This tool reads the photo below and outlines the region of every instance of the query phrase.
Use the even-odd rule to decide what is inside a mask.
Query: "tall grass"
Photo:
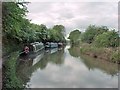
[[[80,51],[82,54],[85,54],[93,57],[96,58],[104,59],[105,60],[116,63],[120,63],[120,56],[119,58],[120,54],[120,51],[118,49],[120,48],[112,48],[98,47],[93,46],[95,45],[84,43],[83,43],[79,46],[81,46]]]
[[[20,52],[13,52],[15,53],[11,53],[10,56],[5,62],[3,66],[3,90],[7,90],[11,88],[15,89],[16,90],[21,89],[19,88],[23,88],[22,82],[19,78],[18,76],[17,78],[16,71],[16,61],[18,57],[18,53]]]

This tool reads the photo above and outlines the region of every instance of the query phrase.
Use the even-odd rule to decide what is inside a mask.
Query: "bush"
[[[84,33],[83,34],[81,40],[84,42],[89,43],[89,44],[93,42],[95,37],[103,33],[103,32],[107,32],[108,30],[109,29],[105,26],[103,26],[99,27],[94,25],[92,25],[88,26],[88,27]]]
[[[9,88],[16,88],[16,89],[17,90],[17,88],[24,88],[23,87],[22,82],[16,75],[16,61],[18,57],[18,53],[20,52],[14,52],[16,53],[12,53],[7,61],[6,60],[4,66],[3,70],[4,68],[3,73],[3,89],[5,90],[6,89],[7,90]]]
[[[117,32],[113,31],[107,31],[109,32],[104,32],[104,33],[99,35],[96,37],[94,42],[95,46],[100,47],[118,47],[119,45],[119,36]]]
[[[118,49],[119,48],[108,48],[98,47],[94,47],[94,46],[90,44],[86,45],[88,44],[82,44],[80,50],[81,53],[84,54],[88,55],[92,57],[98,58],[112,62],[119,63],[120,63],[120,53]]]
[[[120,52],[116,51],[118,52],[114,51],[111,56],[112,57],[110,57],[112,62],[120,63]]]

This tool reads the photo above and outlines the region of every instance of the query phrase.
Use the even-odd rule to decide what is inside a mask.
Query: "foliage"
[[[80,50],[81,54],[83,54],[88,55],[94,58],[98,58],[104,60],[105,60],[116,63],[120,63],[120,58],[119,60],[120,52],[118,49],[119,48],[114,47],[116,48],[110,48],[100,47],[96,47],[90,44],[84,43],[82,43],[81,46]]]
[[[84,42],[88,43],[92,43],[93,42],[95,37],[98,35],[103,33],[104,32],[108,31],[108,28],[106,26],[102,26],[100,27],[93,25],[92,25],[88,26],[88,27],[82,36],[81,40]]]
[[[22,81],[17,77],[16,72],[16,61],[18,57],[18,52],[14,52],[16,53],[11,53],[11,54],[8,61],[6,61],[4,66],[3,69],[4,69],[3,72],[4,77],[3,82],[3,89],[6,90],[8,89],[6,88],[16,88],[16,89],[17,90],[17,88],[22,88],[23,88]]]
[[[116,62],[120,63],[120,52],[118,51],[114,51],[111,56],[111,60],[112,62]]]
[[[66,41],[65,38],[65,27],[62,25],[55,25],[53,28],[48,30],[48,41],[57,42],[65,42]]]
[[[25,43],[37,42],[36,41],[45,43],[45,42],[49,41],[58,42],[64,42],[65,40],[65,27],[62,25],[57,25],[53,26],[53,28],[52,29],[48,29],[44,24],[39,25],[29,22],[31,21],[25,18],[27,11],[27,9],[24,3],[20,3],[10,2],[11,3],[6,2],[4,3],[3,4],[3,8],[2,12],[3,16],[2,21],[3,19],[3,38],[6,39],[6,37],[9,41],[9,39],[14,41],[15,43],[16,41],[20,43],[22,42]],[[4,41],[6,44],[9,43]]]
[[[98,35],[95,39],[94,44],[98,47],[118,47],[119,45],[119,37],[118,33],[113,30],[113,31],[104,32],[103,34]]]
[[[27,11],[26,6],[22,3],[7,2],[3,2],[2,7],[3,5],[2,10],[2,14],[3,18],[2,16],[3,28],[3,35],[6,35],[7,38],[15,39],[20,40],[19,35],[21,32],[20,32],[22,28],[21,26],[23,25],[25,18],[24,19],[25,15],[25,14]]]
[[[15,43],[15,41],[10,40],[8,41],[8,39],[4,39],[5,41],[5,42],[9,42],[9,44],[4,44],[3,42],[2,46],[3,44],[2,49],[2,55],[3,57],[6,56],[12,52],[18,51],[22,48],[22,44]]]
[[[79,30],[75,30],[71,32],[68,38],[69,40],[70,38],[70,42],[73,44],[75,44],[79,42],[80,41],[80,37],[81,33]]]
[[[43,42],[45,42],[45,41],[47,38],[48,34],[47,27],[45,25],[41,24],[40,27],[39,31],[40,29],[40,35]]]

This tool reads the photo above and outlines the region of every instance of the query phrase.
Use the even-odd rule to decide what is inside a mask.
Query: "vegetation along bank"
[[[104,60],[105,60],[116,63],[120,63],[120,43],[119,45],[120,40],[119,33],[115,30],[111,30],[109,29],[105,26],[98,26],[92,25],[88,26],[88,27],[85,32],[80,32],[80,30],[75,30],[71,32],[69,37],[67,38],[70,39],[71,45],[71,46],[75,46],[75,45],[79,47],[79,50],[81,54],[83,54],[88,55],[92,57],[97,58]]]

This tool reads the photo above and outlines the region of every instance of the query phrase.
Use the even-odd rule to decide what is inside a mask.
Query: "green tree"
[[[41,24],[39,28],[40,34],[39,32],[39,37],[40,37],[43,43],[45,43],[47,40],[48,34],[48,30],[46,26],[47,25]]]
[[[62,25],[56,25],[52,28],[56,30],[63,35],[65,35],[65,27]]]
[[[48,30],[48,35],[49,35],[48,39],[49,37],[49,41],[56,42],[65,42],[66,41],[65,38],[65,27],[62,25],[55,25],[53,28]]]
[[[55,25],[53,28],[56,32],[58,39],[59,37],[59,43],[60,41],[64,42],[65,40],[65,27],[62,25]]]
[[[80,40],[81,32],[79,30],[75,30],[71,32],[68,38],[69,40],[70,38],[70,42],[73,44],[78,44],[76,43],[80,42]]]
[[[3,2],[2,7],[2,14],[3,18],[2,16],[3,28],[3,35],[7,38],[15,39],[20,40],[19,35],[21,33],[20,31],[22,28],[22,24],[24,23],[24,19],[26,18],[24,18],[27,11],[27,9],[25,5],[23,4],[25,3],[21,3],[9,2]]]
[[[104,33],[102,32],[107,32],[108,30],[109,29],[105,26],[103,26],[99,27],[94,25],[92,25],[88,26],[88,27],[82,36],[82,38],[81,38],[83,42],[90,43],[92,43],[93,42],[95,37],[98,35]]]
[[[99,47],[118,47],[119,45],[119,41],[120,37],[119,39],[119,34],[113,30],[111,31],[105,32],[102,34],[98,35],[95,39],[94,44]]]

